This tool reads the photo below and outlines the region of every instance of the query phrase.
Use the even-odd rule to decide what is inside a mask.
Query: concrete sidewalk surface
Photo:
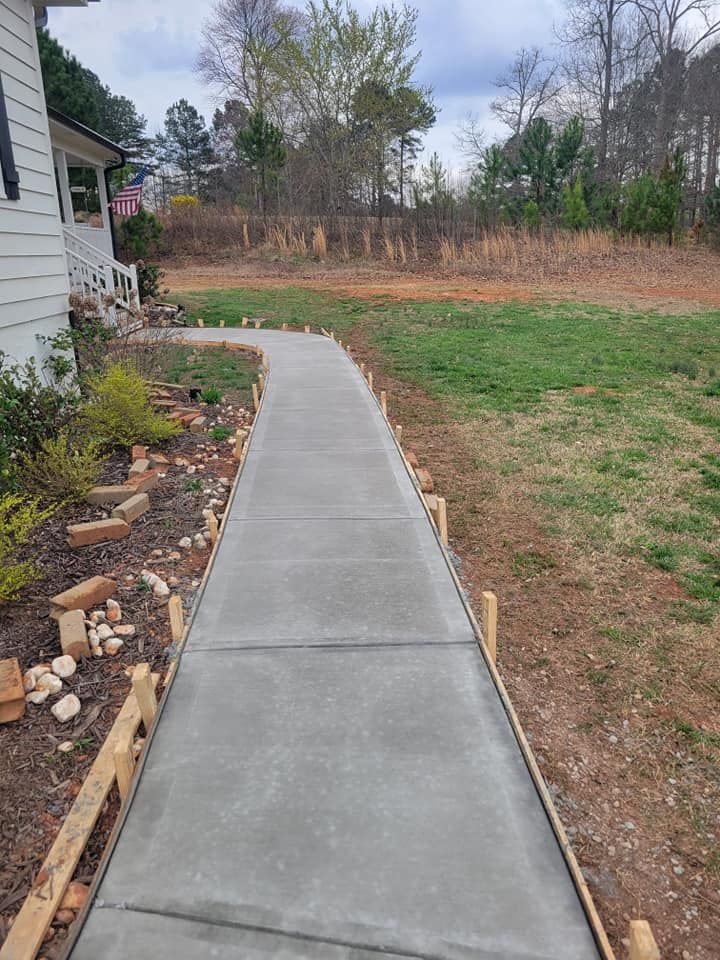
[[[170,692],[152,737],[134,796],[86,921],[71,952],[72,959],[169,958],[367,960],[384,956],[451,960],[597,960],[600,955],[569,870],[477,642],[447,561],[382,414],[353,363],[334,341],[319,336],[252,330],[201,330],[197,337],[259,344],[270,358],[266,395],[216,558]]]

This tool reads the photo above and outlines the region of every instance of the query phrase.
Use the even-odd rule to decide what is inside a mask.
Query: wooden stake
[[[395,428],[395,436],[398,443],[399,444],[401,443],[402,437],[402,426],[398,424]]]
[[[361,363],[360,364],[360,371],[363,376],[365,375],[365,363],[363,362]]]
[[[241,461],[243,452],[244,440],[244,436],[239,429],[236,433],[236,438],[234,450],[234,458],[239,461]]]
[[[311,333],[310,332],[310,326],[306,324],[304,327],[304,332],[307,334]]]
[[[372,371],[369,371],[367,376],[367,380],[371,393],[373,390],[373,376]]]
[[[335,341],[335,334],[334,330],[331,330],[330,334],[330,338],[334,341]]]
[[[441,539],[443,544],[447,546],[449,542],[448,537],[447,515],[446,500],[442,497],[437,497],[437,511],[438,519],[437,524]]]
[[[204,326],[204,320],[200,318],[199,317],[197,321],[197,325],[199,328],[203,328]]]
[[[428,494],[424,494],[424,498],[429,511],[436,526],[438,526],[438,497],[434,494]]]
[[[385,417],[387,418],[387,394],[385,390],[382,390],[380,394],[381,409]]]
[[[497,599],[495,594],[489,590],[482,593],[482,624],[484,641],[491,659],[494,664],[496,660],[497,640]]]
[[[343,345],[343,343],[341,339],[339,339],[338,342],[339,347],[342,349]]]
[[[157,701],[151,678],[150,667],[147,662],[136,666],[132,676],[132,685],[141,713],[146,734],[150,732],[157,710]]]
[[[243,317],[241,322],[241,326],[243,327],[247,327],[248,325],[248,319],[247,317]]]
[[[283,331],[287,331],[288,329],[288,325],[285,321],[282,325],[282,329]]]
[[[184,628],[184,617],[182,601],[181,597],[176,594],[171,596],[168,602],[168,608],[173,641],[178,642],[182,639]]]
[[[208,526],[210,534],[212,544],[216,544],[218,537],[218,520],[216,515],[213,512],[207,519]]]
[[[113,755],[118,788],[122,802],[124,803],[129,793],[132,781],[134,770],[134,760],[132,750],[132,740],[126,741],[117,744]]]
[[[264,392],[265,384],[265,378],[263,374],[261,373],[258,377],[259,391],[261,394]]]
[[[648,922],[644,920],[632,920],[630,923],[630,937],[629,954],[630,960],[660,960],[660,952]]]
[[[224,328],[225,326],[225,321],[224,319],[220,319],[219,324],[221,328]]]
[[[255,329],[260,329],[261,325],[260,321],[256,319],[254,325]]]
[[[256,412],[259,408],[259,400],[257,383],[253,383],[252,388],[254,408]]]

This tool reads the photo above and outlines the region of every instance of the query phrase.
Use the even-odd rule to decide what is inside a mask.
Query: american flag
[[[115,214],[123,216],[133,216],[139,212],[141,202],[144,179],[149,175],[149,169],[146,165],[132,179],[114,198],[111,203],[111,208]]]

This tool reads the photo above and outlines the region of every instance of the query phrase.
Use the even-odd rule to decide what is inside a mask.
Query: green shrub
[[[233,435],[234,431],[231,427],[225,426],[215,426],[208,430],[207,435],[210,439],[218,441],[225,441]]]
[[[19,478],[24,490],[51,501],[80,502],[84,499],[99,477],[104,462],[98,444],[93,441],[81,443],[72,440],[67,431],[61,431],[56,438],[45,439],[36,453],[22,456],[19,471]]]
[[[109,449],[119,446],[129,446],[141,442],[153,443],[167,439],[180,431],[179,425],[157,414],[151,406],[146,383],[130,363],[112,363],[104,373],[88,380],[89,400],[79,409],[79,422],[86,435],[102,449]]]
[[[78,397],[74,391],[60,391],[43,383],[34,364],[29,362],[23,366],[8,364],[6,355],[0,351],[0,490],[12,488],[15,482],[16,464],[21,453],[31,453],[37,450],[46,437],[54,434],[69,418],[77,405]]]
[[[164,228],[157,216],[151,212],[141,208],[136,215],[124,219],[119,226],[119,240],[124,252],[131,254],[132,258],[144,258],[158,251],[161,236]]]
[[[214,404],[218,404],[222,399],[222,394],[219,388],[215,386],[209,386],[204,389],[201,394],[201,400],[207,404],[213,405]]]
[[[138,260],[136,264],[140,301],[143,302],[149,298],[156,300],[169,291],[161,289],[161,282],[165,276],[165,272],[156,264],[149,263],[143,260]]]
[[[34,529],[56,511],[54,506],[42,508],[38,500],[15,494],[7,494],[0,497],[0,603],[17,599],[23,588],[40,577],[39,568],[31,561],[18,561],[14,559],[18,549],[28,542]]]

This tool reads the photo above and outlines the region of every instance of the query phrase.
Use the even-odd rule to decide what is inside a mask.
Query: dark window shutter
[[[20,196],[19,184],[20,180],[14,161],[13,147],[10,135],[9,123],[2,84],[2,79],[0,75],[0,168],[6,196],[11,200],[18,200]]]

